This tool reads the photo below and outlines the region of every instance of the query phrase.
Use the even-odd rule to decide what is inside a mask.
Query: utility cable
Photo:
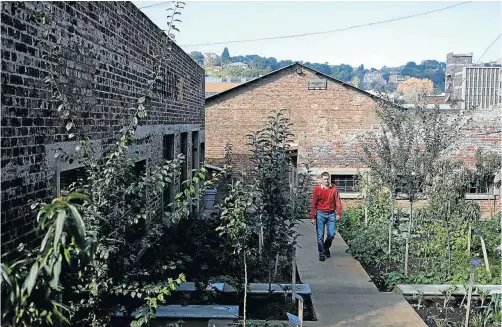
[[[170,1],[166,2],[163,2],[155,4],[145,6],[141,7],[138,7],[138,9],[143,9],[147,8],[154,7],[161,5],[165,5],[173,3],[175,1]]]
[[[477,61],[474,65],[475,66],[477,66],[481,61],[481,60],[483,57],[488,51],[496,42],[502,35],[502,33],[500,33],[492,42],[484,51],[480,57],[479,57]],[[466,75],[463,79],[460,85],[458,86],[463,86],[463,83],[466,81],[467,77],[467,72]],[[453,93],[453,91],[450,91],[446,93]]]
[[[217,45],[235,43],[253,42],[267,40],[271,40],[291,38],[302,37],[314,35],[326,34],[344,31],[363,27],[376,25],[388,23],[429,14],[450,9],[472,2],[471,0],[464,2],[437,9],[419,13],[395,18],[386,20],[356,25],[338,29],[325,31],[299,34],[289,35],[270,37],[251,39],[241,40],[236,40],[220,42],[216,42],[196,44],[186,45],[182,45],[182,47],[191,47],[200,46]]]

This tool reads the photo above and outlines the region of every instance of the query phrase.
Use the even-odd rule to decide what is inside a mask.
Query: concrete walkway
[[[345,251],[348,247],[344,241],[337,233],[331,249],[331,257],[324,262],[319,262],[318,257],[315,228],[308,220],[299,225],[299,231],[303,234],[298,241],[300,248],[297,249],[297,266],[302,283],[308,283],[312,291],[312,300],[318,322],[304,322],[304,326],[343,327],[381,327],[385,326],[400,327],[426,327],[426,325],[414,310],[401,295],[390,293],[380,293],[358,261]]]

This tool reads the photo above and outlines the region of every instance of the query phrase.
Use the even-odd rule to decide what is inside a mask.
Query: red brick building
[[[374,111],[376,96],[300,64],[296,63],[213,96],[206,99],[206,124],[205,128],[206,146],[206,157],[213,165],[223,161],[225,144],[231,142],[236,164],[247,166],[250,151],[246,134],[259,130],[272,112],[284,109],[286,117],[290,118],[293,124],[292,131],[295,136],[293,147],[297,149],[297,163],[311,160],[314,174],[327,170],[332,176],[332,181],[339,185],[342,198],[346,206],[352,204],[360,195],[354,188],[358,171],[367,170],[361,159],[362,144],[359,138],[367,132],[378,128],[379,123]],[[474,150],[480,147],[500,153],[500,110],[484,111],[465,113],[471,115],[472,121],[463,135],[459,135],[458,145],[450,155],[473,164]],[[489,194],[468,194],[486,206]],[[452,110],[453,114],[458,114],[459,110]],[[500,207],[497,203],[496,210]]]

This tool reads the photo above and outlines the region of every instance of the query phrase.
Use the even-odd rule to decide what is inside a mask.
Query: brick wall
[[[312,159],[314,167],[359,167],[358,152],[361,145],[357,140],[347,141],[350,136],[369,129],[377,123],[376,116],[371,109],[375,104],[372,97],[367,94],[328,80],[327,90],[307,90],[308,80],[318,78],[311,70],[303,69],[303,74],[299,75],[293,66],[236,90],[207,101],[206,106],[206,135],[207,141],[206,158],[216,160],[224,157],[224,146],[228,141],[233,144],[234,155],[244,155],[249,154],[247,134],[263,128],[268,116],[275,110],[286,109],[285,114],[293,123],[292,131],[299,148],[298,155],[299,162]]]
[[[2,174],[1,205],[2,246],[4,250],[34,237],[34,216],[27,205],[27,200],[44,199],[56,196],[57,172],[64,164],[54,159],[54,149],[60,146],[70,151],[75,148],[77,140],[84,135],[91,136],[99,153],[110,143],[133,112],[131,108],[147,87],[147,82],[152,76],[153,63],[152,56],[166,50],[167,38],[163,32],[130,2],[2,2],[1,17],[2,78],[1,113],[1,164]],[[176,45],[172,44],[169,63],[163,69],[164,82],[158,88],[159,94],[139,128],[137,149],[142,159],[147,159],[148,169],[162,160],[162,134],[175,134],[175,151],[179,154],[180,132],[187,132],[189,149],[192,143],[191,132],[198,129],[200,142],[204,142],[204,70]],[[50,95],[43,81],[49,71],[58,72],[65,84],[62,88],[77,106],[72,110],[76,114],[74,139],[69,139],[64,127],[66,123],[51,106],[49,99]],[[59,54],[59,66],[41,58],[41,52],[47,45],[43,34],[47,27],[51,29],[51,38]],[[47,15],[47,24],[41,25],[42,15]],[[191,163],[191,149],[187,159]]]
[[[361,159],[363,139],[359,138],[369,131],[378,129],[379,122],[373,110],[376,103],[370,94],[328,79],[327,90],[308,90],[308,81],[319,77],[312,71],[303,67],[303,74],[296,74],[297,68],[302,67],[297,65],[266,76],[259,80],[234,90],[206,100],[206,158],[216,165],[223,160],[225,143],[232,142],[234,157],[237,165],[246,169],[249,165],[249,150],[247,134],[261,129],[272,111],[285,109],[285,114],[292,122],[293,139],[298,146],[298,164],[311,159],[313,173],[318,174],[326,170],[333,174],[357,174],[358,170],[366,168]],[[501,109],[483,110],[463,113],[473,120],[459,133],[456,146],[449,152],[449,157],[464,160],[471,166],[474,161],[474,153],[477,147],[501,153]],[[352,206],[358,200],[346,198],[342,201],[346,207]],[[457,115],[459,110],[451,110],[452,115]],[[495,208],[500,210],[499,202]]]

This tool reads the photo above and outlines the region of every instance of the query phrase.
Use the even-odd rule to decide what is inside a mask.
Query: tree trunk
[[[472,294],[472,290],[474,282],[474,270],[472,266],[470,269],[470,271],[469,286],[467,296],[467,302],[466,307],[467,305],[465,323],[465,327],[469,327],[469,319],[471,302]]]
[[[448,218],[446,218],[447,240],[448,260],[448,274],[450,274],[451,266],[451,240],[450,231],[449,227]]]
[[[275,264],[274,271],[274,275],[273,280],[276,281],[277,281],[278,264],[279,257],[279,253],[276,254]]]
[[[447,240],[448,260],[448,274],[450,274],[451,268],[451,238],[449,226],[449,220],[450,208],[450,204],[448,201],[447,206],[447,210],[445,219],[447,234]]]
[[[294,247],[292,253],[293,251],[292,264],[292,284],[291,291],[292,289],[292,294],[295,294],[296,292],[296,247]],[[295,300],[295,299],[292,295],[292,297],[291,297],[294,304]]]
[[[413,201],[411,200],[409,204],[410,210],[410,214],[409,218],[407,234],[406,238],[405,257],[405,276],[408,276],[408,271],[409,251],[409,244],[411,231],[413,210]]]
[[[468,221],[468,233],[467,237],[468,235],[467,242],[467,251],[469,255],[470,258],[471,248],[471,221]]]
[[[391,254],[392,240],[392,227],[394,220],[394,198],[395,197],[391,196],[391,215],[389,223],[388,234],[388,252],[389,256]]]
[[[268,288],[269,296],[269,300],[270,298],[271,293],[272,275],[272,229],[271,223],[269,227],[268,248],[268,278],[269,290]]]
[[[244,267],[244,294],[243,313],[243,327],[246,327],[247,304],[247,283],[248,285],[247,268],[246,251],[245,249],[243,253]]]
[[[365,226],[369,225],[368,224],[368,207],[366,203],[365,204],[364,210],[364,214]]]

